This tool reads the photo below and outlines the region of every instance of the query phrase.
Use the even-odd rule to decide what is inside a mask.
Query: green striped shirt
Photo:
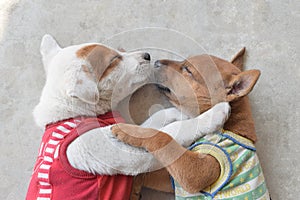
[[[267,190],[265,181],[259,161],[255,151],[256,151],[252,141],[229,131],[223,131],[217,134],[210,134],[198,140],[195,144],[190,147],[190,150],[199,152],[200,153],[209,154],[215,157],[219,162],[221,169],[220,175],[217,181],[213,184],[199,193],[191,194],[183,190],[177,182],[175,182],[175,188],[176,200],[221,200],[258,200],[256,199],[265,200],[263,199],[270,200],[269,195]]]

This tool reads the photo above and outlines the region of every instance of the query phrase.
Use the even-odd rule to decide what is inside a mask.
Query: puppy
[[[196,116],[204,112],[217,103],[225,101],[230,102],[232,109],[230,119],[224,124],[224,129],[213,134],[209,134],[198,140],[183,154],[175,161],[166,165],[166,168],[175,180],[175,189],[176,199],[270,199],[264,178],[255,149],[254,143],[256,140],[254,125],[248,100],[246,96],[253,88],[260,74],[259,70],[250,70],[242,72],[244,48],[229,62],[214,56],[204,55],[193,56],[183,61],[165,60],[160,60],[155,62],[155,66],[157,70],[157,79],[164,87],[163,91],[173,105],[182,110],[190,117]],[[165,151],[160,151],[171,143],[172,149],[180,149],[180,145],[175,143],[169,136],[162,133],[158,136],[150,141],[145,140],[137,134],[132,134],[133,130],[138,128],[123,124],[120,130],[117,126],[113,127],[113,134],[117,136],[123,142],[139,147],[143,147],[153,154],[159,162],[166,163]],[[143,136],[155,134],[149,130],[143,130],[140,126],[138,131],[143,132]],[[148,182],[154,179],[148,177]],[[159,177],[156,173],[155,178]]]
[[[128,199],[131,191],[132,177],[126,175],[133,175],[157,169],[160,165],[152,155],[141,149],[136,149],[117,140],[111,133],[111,125],[124,121],[116,110],[117,104],[141,86],[152,81],[153,67],[149,66],[151,56],[145,52],[121,52],[97,43],[92,43],[77,45],[61,48],[50,35],[44,35],[40,49],[47,78],[39,103],[34,110],[34,117],[37,124],[45,130],[40,147],[39,153],[29,187],[26,199],[73,199]],[[178,123],[171,123],[175,120],[183,119],[178,110],[172,108],[157,114],[146,122],[144,126],[151,126],[158,127],[157,123],[161,124],[161,114],[165,115],[164,119],[169,123],[161,128],[172,135],[178,143],[188,145],[195,139],[206,133],[219,129],[227,118],[230,107],[225,103],[221,103],[206,113],[190,121],[195,126],[201,126],[197,132],[176,137]],[[213,117],[214,121],[210,122]]]

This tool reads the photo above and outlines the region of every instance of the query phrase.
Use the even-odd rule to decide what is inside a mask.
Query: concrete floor
[[[104,0],[100,1],[92,0],[81,1],[67,0],[63,1],[0,0],[0,93],[1,111],[0,122],[1,126],[0,143],[1,160],[0,165],[0,199],[24,199],[41,136],[41,132],[34,123],[31,113],[38,101],[45,78],[39,51],[40,39],[46,32],[54,35],[62,46],[93,41],[102,42],[116,48],[121,47],[130,50],[137,48],[149,49],[153,54],[154,60],[165,56],[184,57],[191,54],[208,53],[229,59],[242,47],[246,46],[248,51],[246,65],[248,69],[256,68],[261,70],[262,74],[258,83],[250,96],[259,140],[257,144],[258,152],[272,199],[281,200],[297,199],[300,186],[300,163],[299,159],[300,151],[299,144],[300,140],[299,81],[300,77],[299,54],[300,1],[277,1],[262,0],[246,1],[235,0],[223,1],[212,0],[208,1],[197,0],[177,1],[166,0],[148,1],[120,0],[116,1]],[[172,196],[165,196],[146,190],[143,199],[153,199],[156,194],[156,199],[172,199]],[[144,28],[146,27],[161,27],[157,28]]]

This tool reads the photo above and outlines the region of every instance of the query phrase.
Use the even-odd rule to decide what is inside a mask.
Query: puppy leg
[[[216,105],[212,108],[204,113],[195,118],[187,120],[174,122],[160,129],[163,133],[164,132],[168,134],[173,138],[180,144],[186,147],[190,145],[199,138],[209,133],[213,133],[223,127],[223,126],[230,114],[230,107],[227,102],[223,102]]]
[[[142,128],[138,126],[123,124],[118,125],[120,126],[115,126],[111,129],[114,135],[125,143],[138,147],[142,147],[149,151],[153,156],[165,166],[168,171],[187,192],[194,193],[199,191],[210,185],[216,181],[220,173],[220,167],[218,161],[212,156],[189,151],[179,144],[168,135],[162,132],[147,128]],[[144,136],[142,139],[140,134],[143,132]]]

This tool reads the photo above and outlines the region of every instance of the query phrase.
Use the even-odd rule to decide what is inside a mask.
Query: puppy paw
[[[128,124],[119,123],[111,127],[112,134],[121,141],[127,144],[137,147],[142,147],[147,149],[147,145],[149,145],[154,137],[159,131],[149,128],[143,128],[139,126]]]
[[[223,123],[229,118],[231,110],[231,108],[228,102],[222,102],[217,104],[212,108],[214,113],[217,113],[213,116],[218,118],[215,118],[220,120],[218,121],[222,121],[223,119]]]
[[[212,109],[212,123],[211,130],[215,131],[220,129],[223,128],[224,123],[226,122],[230,115],[231,108],[228,102],[223,102],[216,104]]]
[[[143,139],[133,134],[132,134],[134,130],[131,130],[130,131],[131,127],[127,127],[126,124],[118,124],[111,127],[112,134],[116,137],[116,138],[125,143],[136,147],[142,147]]]
[[[224,124],[228,118],[230,114],[230,110],[231,110],[230,106],[228,102],[223,102],[217,104],[209,110],[202,114],[197,117],[199,124],[199,132],[207,134],[207,133],[211,133],[216,131],[222,128]]]
[[[188,117],[176,108],[175,107],[171,107],[171,108],[164,109],[159,111],[155,113],[140,126],[145,127],[150,127],[156,129],[160,129],[176,121],[180,121],[188,119]]]
[[[168,108],[161,111],[159,112],[163,112],[160,114],[164,117],[163,119],[165,123],[163,124],[166,125],[167,125],[171,123],[176,121],[180,121],[188,119],[188,116],[187,116],[181,112],[181,111],[174,107],[170,107],[172,108]]]

